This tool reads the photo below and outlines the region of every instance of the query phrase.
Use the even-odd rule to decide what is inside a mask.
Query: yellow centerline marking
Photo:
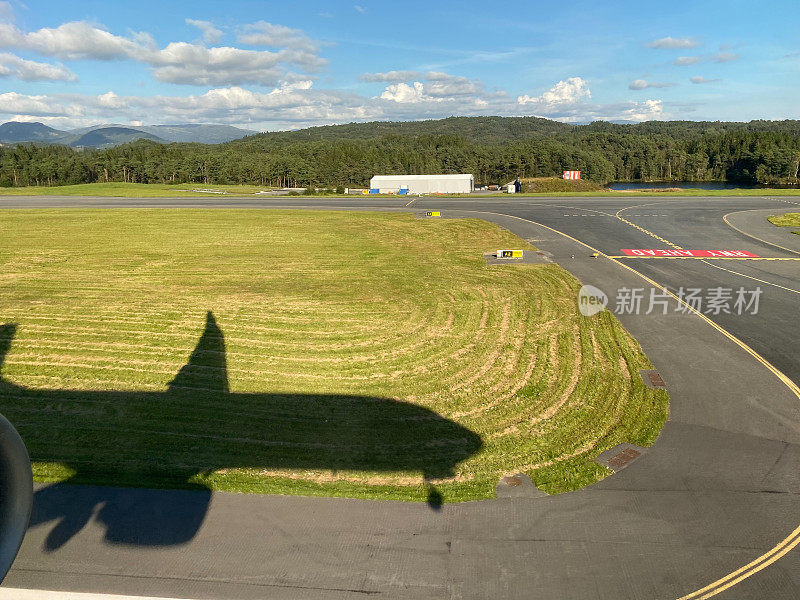
[[[619,214],[623,211],[632,208],[636,208],[636,205],[629,207],[623,208],[619,210],[615,213],[615,217],[621,221],[662,242],[676,249],[683,249],[682,247],[667,240],[632,222],[626,219]]]
[[[705,264],[721,270],[791,292],[800,294],[800,291],[752,276],[743,274],[706,261],[711,260],[766,260],[764,261],[798,260],[798,258],[792,257],[704,257],[646,256],[608,256],[606,257],[611,259],[634,258],[640,258],[699,259]],[[636,225],[631,223],[619,216],[620,211],[631,209],[636,206],[620,209],[615,216],[621,220],[676,248],[681,249],[680,247]],[[726,217],[734,213],[729,213],[723,216],[723,220],[734,229],[757,240],[779,248],[796,254],[800,253],[771,243],[746,233],[732,225],[727,221]],[[746,212],[744,211],[734,211],[737,212]]]
[[[415,197],[414,199],[410,200],[406,205],[405,203],[405,207],[407,207],[411,205],[416,199]]]
[[[800,388],[788,377],[747,344],[705,315],[701,313],[666,288],[628,265],[569,235],[546,225],[518,216],[486,212],[494,215],[517,219],[542,227],[567,238],[610,260],[640,277],[651,285],[664,291],[690,312],[697,316],[737,345],[771,372],[800,400]],[[676,600],[705,600],[720,593],[744,580],[777,561],[800,543],[800,526],[771,549],[754,560],[726,576],[719,579],[696,591],[681,597]]]
[[[728,218],[730,215],[742,212],[752,212],[750,211],[734,211],[723,216],[723,220],[727,225],[735,230],[740,233],[751,238],[761,242],[778,248],[787,251],[791,253],[800,255],[800,252],[779,245],[760,238],[744,231],[735,226],[728,221]],[[763,210],[761,209],[752,209],[755,210]]]
[[[678,600],[704,600],[722,592],[775,562],[797,546],[800,542],[800,526],[789,535],[773,549],[728,575],[696,591],[677,599]]]

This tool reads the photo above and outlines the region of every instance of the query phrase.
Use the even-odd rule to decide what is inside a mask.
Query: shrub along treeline
[[[311,128],[297,131],[260,134],[219,145],[174,143],[162,144],[144,140],[103,150],[33,145],[0,148],[0,186],[56,185],[116,181],[150,183],[248,184],[268,186],[366,186],[373,174],[474,173],[477,183],[501,183],[516,178],[559,176],[563,170],[581,170],[584,177],[594,182],[625,181],[729,181],[750,184],[797,184],[800,161],[800,121],[755,121],[748,123],[699,122],[651,122],[629,125],[598,122],[579,127],[531,117],[461,117],[432,121],[401,123],[380,122]]]

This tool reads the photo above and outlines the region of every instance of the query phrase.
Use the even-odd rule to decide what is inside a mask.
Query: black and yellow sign
[[[430,211],[426,212],[426,217],[440,217],[441,215],[440,211]]]
[[[519,259],[523,258],[523,250],[497,250],[497,258],[519,258]]]

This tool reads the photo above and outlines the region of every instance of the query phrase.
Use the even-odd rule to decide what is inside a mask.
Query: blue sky
[[[197,122],[229,123],[263,131],[351,121],[437,118],[452,115],[536,115],[575,123],[595,120],[638,121],[653,119],[734,120],[799,118],[800,37],[795,26],[796,2],[672,2],[655,5],[639,2],[571,2],[562,9],[552,3],[420,2],[328,2],[314,1],[276,2],[64,2],[0,0],[0,120],[42,121],[56,127],[76,127],[104,122],[147,124]]]

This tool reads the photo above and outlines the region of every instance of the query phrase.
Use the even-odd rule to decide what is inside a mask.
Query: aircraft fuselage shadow
[[[387,398],[345,395],[230,393],[228,384],[224,337],[213,316],[209,311],[204,332],[189,359],[164,392],[78,391],[28,389],[0,378],[0,408],[15,425],[27,444],[32,459],[63,463],[76,473],[68,483],[108,480],[136,487],[138,478],[150,482],[163,480],[164,486],[190,489],[165,493],[159,490],[81,486],[54,484],[36,491],[31,527],[55,522],[46,542],[47,551],[61,547],[94,517],[105,525],[107,542],[159,546],[187,543],[195,536],[205,517],[212,494],[207,488],[189,483],[194,476],[232,467],[270,470],[297,469],[376,473],[421,473],[426,481],[453,476],[456,465],[481,449],[482,441],[476,433],[423,407]],[[0,325],[0,368],[14,336],[16,325]],[[440,503],[440,493],[431,484],[428,504],[435,509]]]

